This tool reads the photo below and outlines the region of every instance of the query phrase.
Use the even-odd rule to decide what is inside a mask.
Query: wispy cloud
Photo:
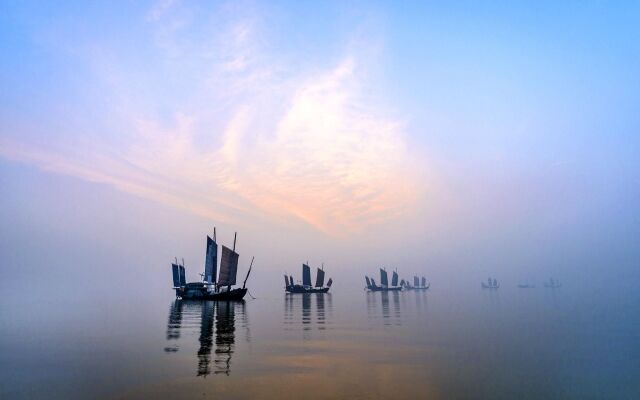
[[[194,212],[208,218],[233,220],[256,216],[283,220],[294,217],[330,234],[358,231],[406,212],[416,202],[419,186],[404,136],[403,123],[390,115],[383,105],[374,103],[362,95],[365,67],[354,53],[323,69],[315,67],[307,71],[288,71],[257,46],[255,26],[243,18],[224,28],[212,42],[227,41],[214,51],[203,44],[200,55],[192,55],[203,62],[211,62],[210,73],[197,76],[199,87],[188,106],[178,105],[170,115],[150,116],[141,111],[127,109],[127,124],[131,131],[124,135],[114,132],[104,138],[111,150],[106,152],[103,143],[85,143],[79,150],[77,143],[60,143],[55,149],[19,139],[19,135],[2,135],[0,154],[4,157],[37,165],[44,169],[110,185],[120,190]],[[167,58],[183,51],[175,44],[184,42],[168,35],[180,35],[176,30],[162,30],[163,40],[158,46],[166,50],[166,43],[173,43]],[[173,4],[165,1],[150,11],[147,18],[156,24]]]

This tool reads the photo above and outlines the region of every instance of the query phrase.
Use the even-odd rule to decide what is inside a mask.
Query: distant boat
[[[518,288],[535,288],[535,285],[527,283],[528,284],[517,284]]]
[[[315,288],[311,283],[311,271],[309,265],[303,263],[302,269],[303,281],[302,285],[294,283],[293,277],[291,276],[284,275],[286,292],[293,293],[327,293],[332,285],[332,280],[330,277],[325,288],[324,284],[325,271],[319,267],[317,270],[317,275],[315,284]]]
[[[498,289],[499,287],[499,285],[496,279],[494,277],[493,281],[491,278],[488,278],[487,283],[483,282],[481,282],[481,285],[483,289]]]
[[[222,253],[220,263],[220,271],[219,276],[216,280],[217,260],[217,251],[218,247],[216,239],[215,227],[213,237],[207,236],[207,242],[205,262],[205,269],[202,282],[194,282],[186,283],[185,274],[184,259],[182,264],[178,264],[177,257],[175,263],[172,263],[173,281],[173,288],[178,298],[186,299],[205,300],[242,300],[247,292],[246,285],[253,263],[253,257],[244,281],[242,288],[231,288],[236,282],[239,254],[235,252],[236,238],[234,234],[234,244],[232,250],[222,244]]]
[[[550,278],[549,281],[544,283],[544,286],[547,288],[553,288],[553,289],[562,287],[562,283],[560,281],[556,281],[552,278]]]
[[[381,284],[380,286],[376,285],[375,281],[372,277],[371,280],[367,275],[365,278],[367,285],[366,289],[373,291],[398,291],[402,290],[402,286],[398,286],[398,276],[397,271],[394,271],[392,277],[392,284],[390,287],[388,284],[388,277],[387,273],[385,269],[381,268],[380,271],[380,278]]]
[[[413,281],[413,285],[410,285],[408,281],[406,281],[402,280],[401,285],[402,286],[407,290],[425,290],[429,289],[431,283],[427,283],[427,282],[425,277],[419,278],[417,277],[419,276],[414,276]]]

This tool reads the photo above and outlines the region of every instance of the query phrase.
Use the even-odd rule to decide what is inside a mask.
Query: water
[[[16,301],[2,313],[1,398],[93,398],[138,399],[217,398],[234,399],[255,398],[278,399],[300,396],[311,399],[338,398],[414,399],[419,398],[637,398],[640,394],[640,351],[638,295],[604,290],[579,290],[568,285],[560,289],[520,289],[504,286],[497,291],[481,290],[478,284],[446,290],[435,283],[428,292],[372,293],[341,287],[326,295],[285,294],[275,289],[241,303],[198,302],[174,300],[169,293],[125,299],[105,298],[82,302],[59,299],[48,302]]]

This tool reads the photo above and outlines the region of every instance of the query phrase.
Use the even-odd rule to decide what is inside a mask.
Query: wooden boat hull
[[[176,296],[183,299],[188,300],[202,300],[225,301],[237,301],[242,300],[246,294],[248,289],[244,288],[238,288],[228,291],[214,293],[210,293],[206,291],[176,289]]]
[[[319,288],[305,288],[299,285],[294,285],[296,286],[289,286],[285,288],[286,292],[289,293],[326,293],[329,291],[329,287]]]
[[[490,286],[484,283],[481,283],[483,289],[498,289],[500,286],[499,285],[495,286]]]
[[[384,292],[389,291],[401,291],[402,289],[403,288],[399,286],[397,287],[386,287],[388,288],[380,287],[370,287],[369,290],[375,292],[380,291]]]

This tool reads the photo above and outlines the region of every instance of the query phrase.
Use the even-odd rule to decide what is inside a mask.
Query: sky
[[[297,271],[302,261],[326,265],[337,273],[376,271],[379,266],[425,272],[435,277],[464,276],[475,282],[493,271],[519,280],[542,276],[606,278],[638,276],[640,253],[640,34],[638,2],[399,2],[201,2],[165,0],[120,2],[4,2],[0,7],[0,197],[2,269],[17,265],[15,278],[35,277],[65,281],[70,272],[85,279],[103,275],[110,264],[127,264],[126,274],[140,279],[166,266],[174,256],[185,257],[194,280],[204,260],[204,238],[216,225],[222,242],[229,244],[238,230],[241,256],[255,254],[260,271],[270,272]]]

